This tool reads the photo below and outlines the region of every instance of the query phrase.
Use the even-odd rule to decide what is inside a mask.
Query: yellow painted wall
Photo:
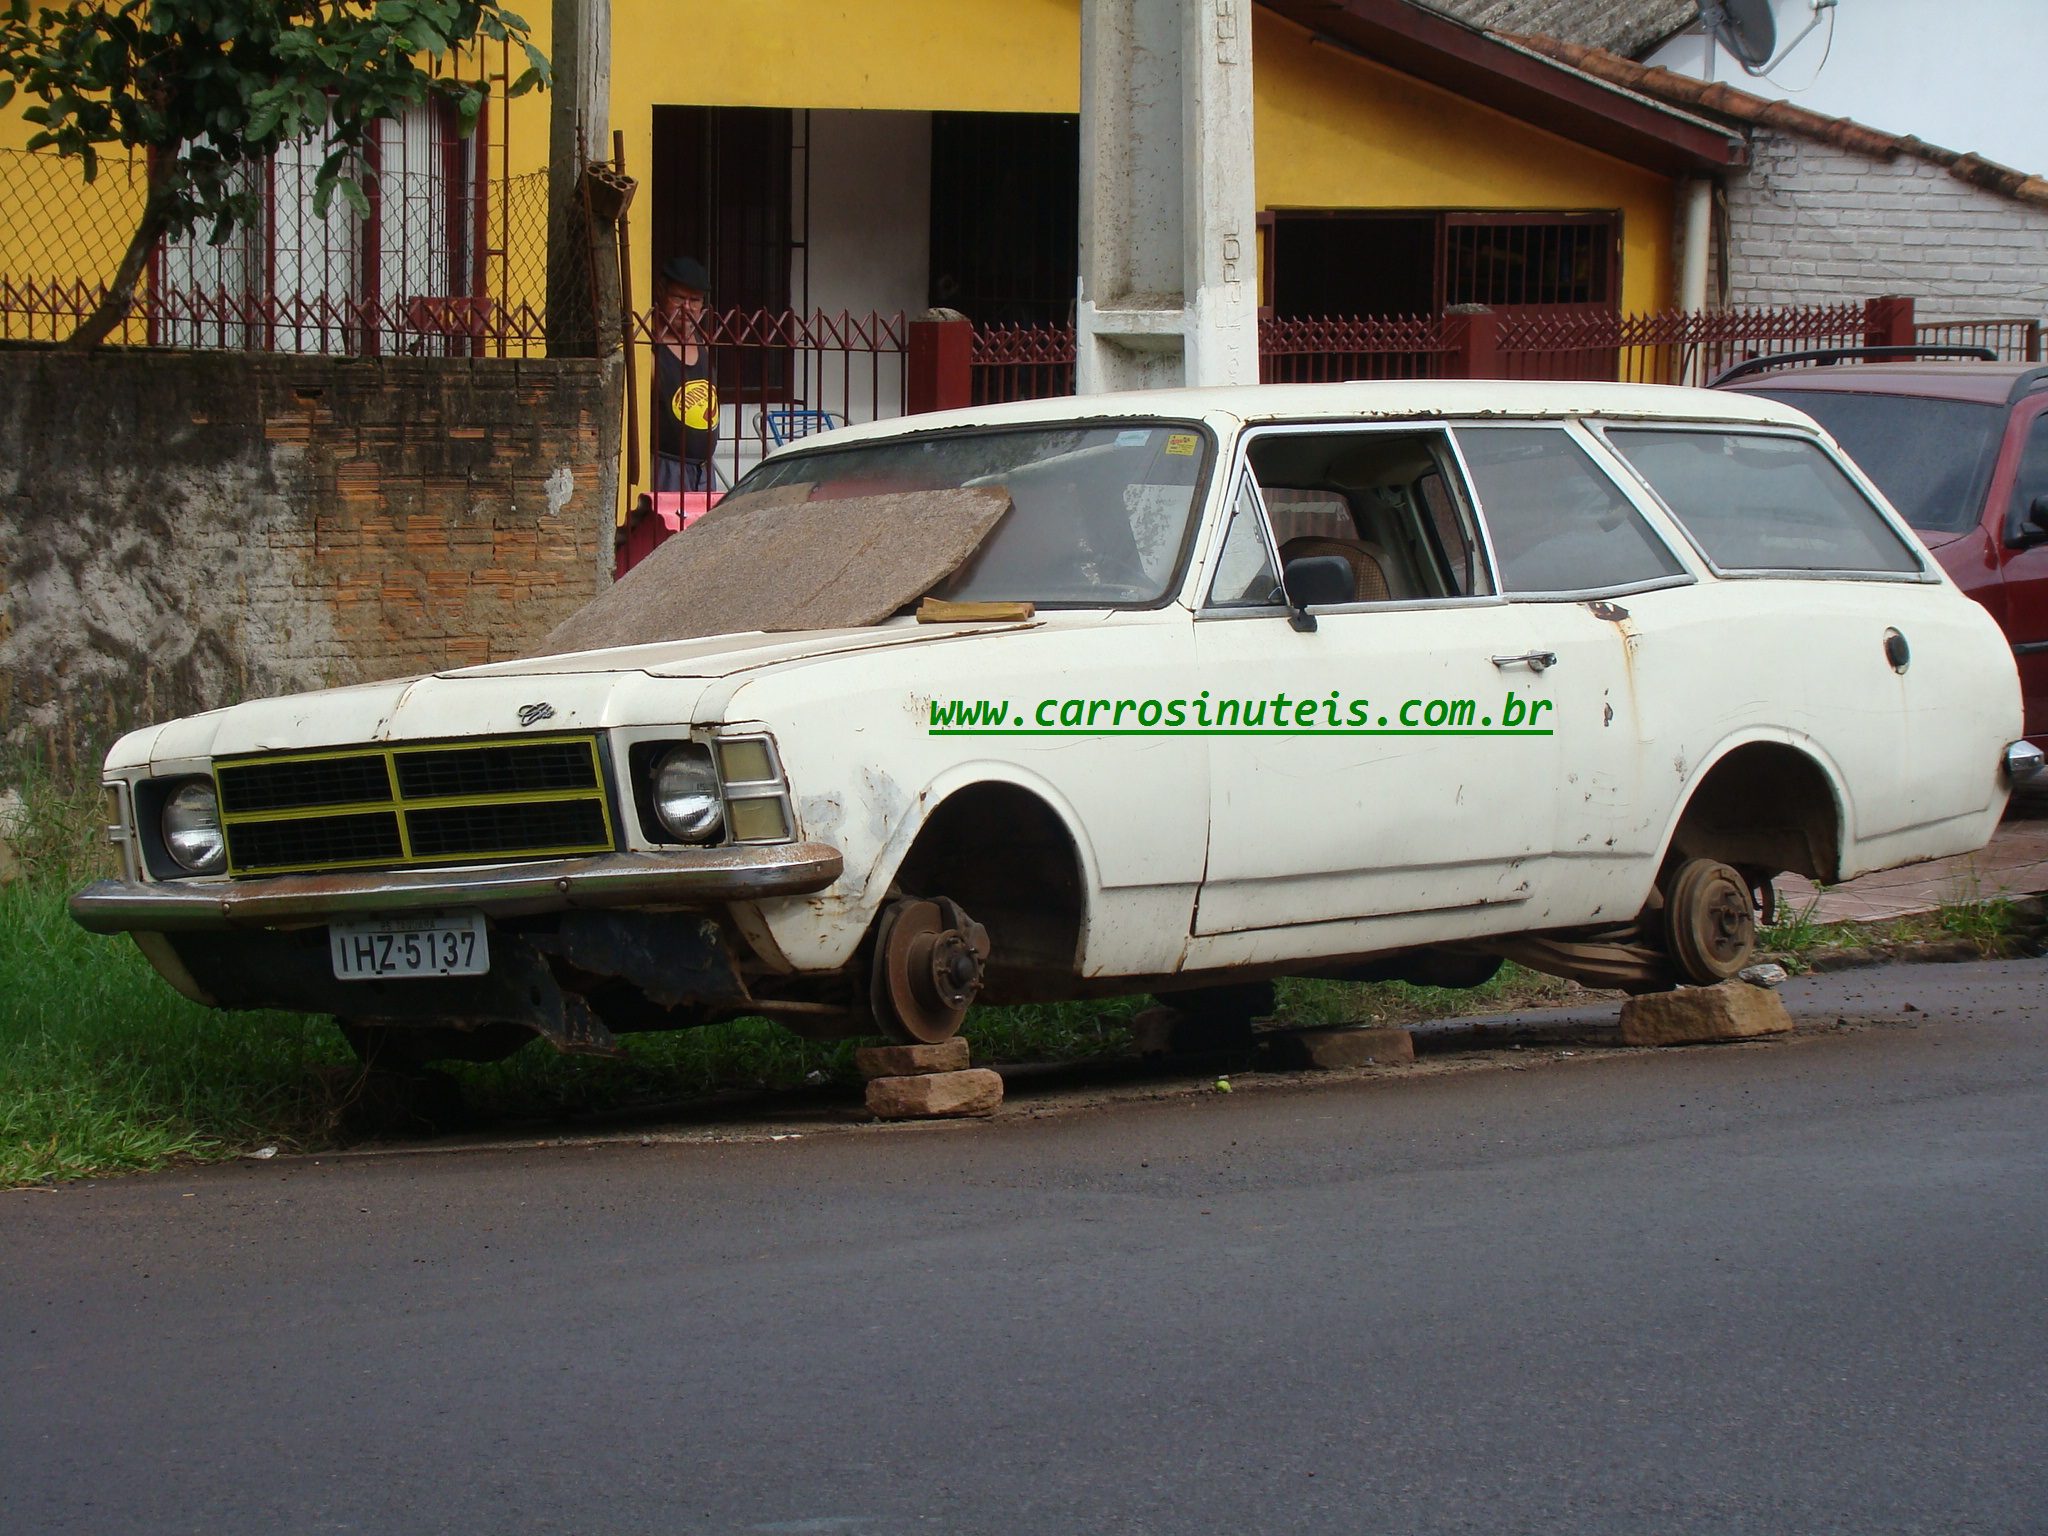
[[[1673,186],[1670,179],[1576,144],[1457,96],[1309,40],[1308,34],[1280,17],[1254,10],[1256,187],[1261,208],[1383,208],[1622,212],[1622,308],[1627,311],[1661,308],[1673,302]]]

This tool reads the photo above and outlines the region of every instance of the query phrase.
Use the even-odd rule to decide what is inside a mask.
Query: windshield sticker
[[[1198,452],[1199,436],[1193,433],[1168,433],[1163,450],[1167,455],[1184,456],[1193,456]]]
[[[1146,429],[1130,429],[1118,432],[1114,442],[1116,447],[1144,447],[1152,434]]]

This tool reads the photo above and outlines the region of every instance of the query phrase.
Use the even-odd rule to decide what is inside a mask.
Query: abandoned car
[[[770,455],[711,513],[562,625],[535,657],[228,708],[131,733],[106,759],[126,873],[74,897],[79,923],[133,936],[170,985],[205,1003],[332,1013],[361,1050],[386,1060],[497,1056],[540,1034],[566,1050],[614,1051],[619,1033],[763,1014],[806,1034],[942,1041],[975,1003],[1148,992],[1203,999],[1282,975],[1477,981],[1502,959],[1631,990],[1726,979],[1748,961],[1775,875],[1829,880],[1980,847],[2040,754],[2023,741],[2015,664],[1992,618],[1957,590],[1861,472],[1796,409],[1751,395],[1624,385],[1414,381],[1144,393],[987,407],[845,429]]]

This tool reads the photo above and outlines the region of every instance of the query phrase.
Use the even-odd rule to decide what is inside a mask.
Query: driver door
[[[1244,467],[1210,602],[1196,622],[1196,654],[1210,716],[1210,850],[1194,927],[1197,937],[1534,901],[1551,831],[1558,716],[1588,707],[1578,696],[1589,669],[1546,664],[1546,656],[1574,654],[1583,641],[1569,615],[1521,608],[1495,596],[1446,430],[1322,429],[1261,434]],[[1311,632],[1273,601],[1284,550],[1338,554],[1349,543],[1360,600],[1318,612]],[[1349,530],[1325,524],[1290,536],[1289,511],[1332,502],[1352,509]],[[1294,483],[1273,493],[1283,524],[1277,539],[1255,465]]]

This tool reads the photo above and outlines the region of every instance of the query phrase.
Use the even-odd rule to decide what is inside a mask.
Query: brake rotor
[[[1753,957],[1756,937],[1755,898],[1748,881],[1736,870],[1715,860],[1693,859],[1680,866],[1670,882],[1666,896],[1665,923],[1670,954],[1684,980],[1708,985],[1735,976]]]
[[[904,1043],[937,1044],[955,1036],[982,985],[991,945],[985,927],[969,918],[955,901],[940,899],[902,899],[885,911],[878,929],[871,985],[871,1000],[876,1021],[885,1034]]]

